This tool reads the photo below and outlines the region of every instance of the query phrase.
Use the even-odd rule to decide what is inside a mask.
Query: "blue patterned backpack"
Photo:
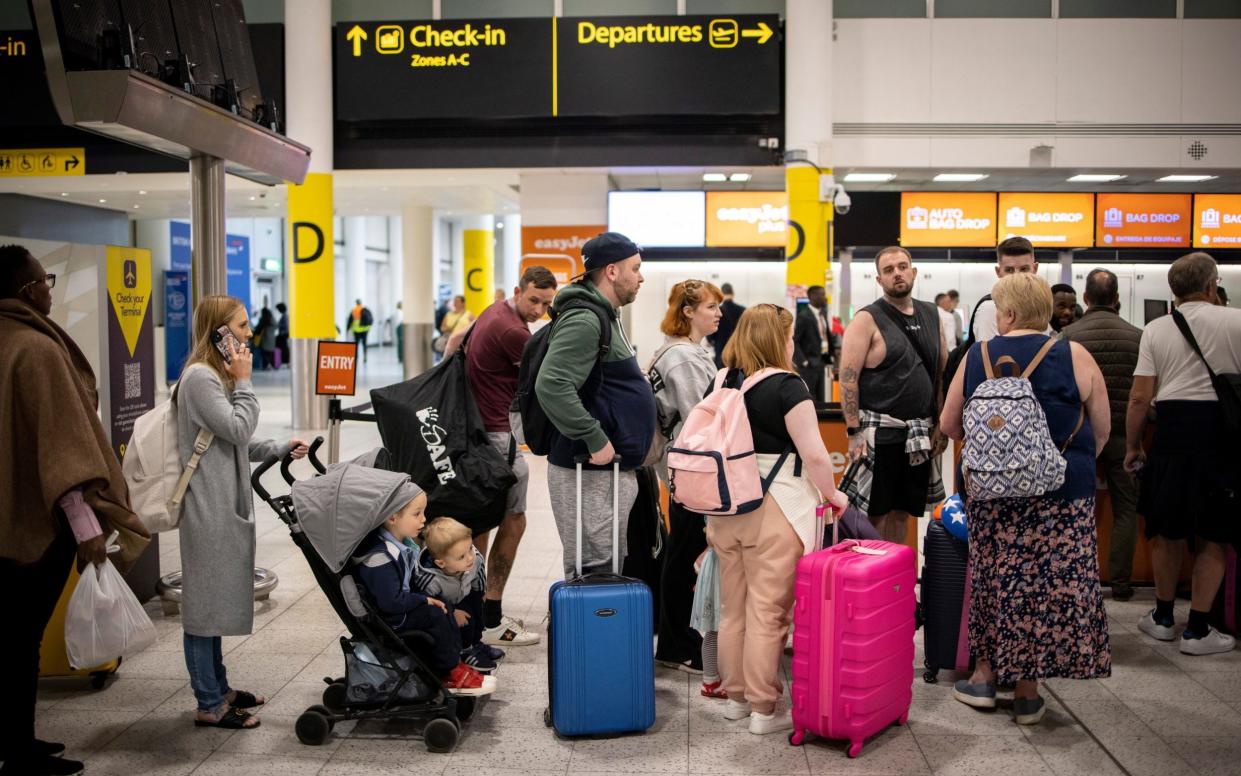
[[[1075,429],[1063,446],[1058,447],[1053,441],[1045,414],[1035,394],[1029,378],[1056,341],[1050,337],[1022,372],[1009,376],[999,375],[1005,365],[1011,365],[1014,374],[1019,364],[1010,356],[1002,356],[992,365],[986,341],[980,344],[986,379],[975,390],[965,405],[963,421],[965,435],[961,463],[967,494],[970,499],[987,500],[1002,498],[1039,496],[1060,488],[1065,481],[1067,462],[1063,455],[1082,426],[1084,419],[1084,407]]]

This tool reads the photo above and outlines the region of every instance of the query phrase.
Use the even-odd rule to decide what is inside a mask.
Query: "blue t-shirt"
[[[1058,446],[1063,445],[1075,428],[1083,410],[1083,404],[1076,384],[1070,347],[1068,341],[1059,341],[1050,350],[1030,377],[1035,396],[1044,410],[1052,438]],[[1071,445],[1064,453],[1068,464],[1064,486],[1044,496],[1069,500],[1093,496],[1095,492],[1095,440],[1089,419],[1086,415]],[[992,364],[1002,356],[1009,355],[1024,369],[1048,339],[1044,334],[1028,334],[1016,336],[998,336],[987,341]],[[986,378],[980,344],[976,344],[967,353],[964,392],[966,402]],[[1010,368],[1005,368],[1003,375],[1011,374]]]

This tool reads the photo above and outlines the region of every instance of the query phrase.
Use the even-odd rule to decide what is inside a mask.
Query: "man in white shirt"
[[[997,278],[1018,273],[1038,273],[1038,265],[1031,242],[1023,237],[1018,236],[1005,239],[997,247],[997,264],[995,271]],[[990,340],[998,334],[995,305],[988,295],[977,307],[973,317],[973,333],[975,341],[980,342]],[[1049,325],[1048,334],[1052,333]]]
[[[941,324],[941,334],[946,350],[950,351],[956,347],[955,328],[957,319],[953,311],[953,304],[947,293],[938,293],[935,298],[935,304],[938,309],[938,313]]]
[[[1194,656],[1230,652],[1236,641],[1209,625],[1209,614],[1226,570],[1225,546],[1235,539],[1236,524],[1241,517],[1241,456],[1224,423],[1218,395],[1212,383],[1206,363],[1218,374],[1241,373],[1241,311],[1217,305],[1218,268],[1211,256],[1196,251],[1175,261],[1167,274],[1177,305],[1173,313],[1150,322],[1143,333],[1127,412],[1125,469],[1135,474],[1142,472],[1138,511],[1144,518],[1151,543],[1157,606],[1138,623],[1140,631],[1163,642],[1176,640],[1173,606],[1180,569],[1189,539],[1194,541],[1194,567],[1189,621],[1180,638],[1180,652]],[[1149,457],[1142,447],[1152,398],[1159,416]],[[1182,320],[1203,353],[1199,357],[1180,328]]]

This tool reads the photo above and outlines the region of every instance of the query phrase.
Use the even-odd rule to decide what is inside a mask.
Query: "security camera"
[[[847,214],[851,208],[851,199],[842,185],[837,184],[835,193],[833,199],[834,208],[836,213],[842,215]]]

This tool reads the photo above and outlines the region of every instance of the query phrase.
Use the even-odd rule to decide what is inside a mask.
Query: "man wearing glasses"
[[[79,569],[106,560],[105,537],[115,529],[120,532],[120,562],[133,562],[147,543],[148,534],[129,507],[128,490],[98,415],[95,376],[85,356],[65,331],[50,319],[55,279],[22,245],[0,246],[0,411],[9,432],[0,436],[0,589],[12,593],[6,603],[6,636],[0,640],[0,662],[12,677],[0,721],[0,759],[5,762],[4,770],[29,774],[70,774],[82,771],[83,763],[57,756],[64,751],[64,744],[35,740],[34,723],[41,641],[76,556]]]

